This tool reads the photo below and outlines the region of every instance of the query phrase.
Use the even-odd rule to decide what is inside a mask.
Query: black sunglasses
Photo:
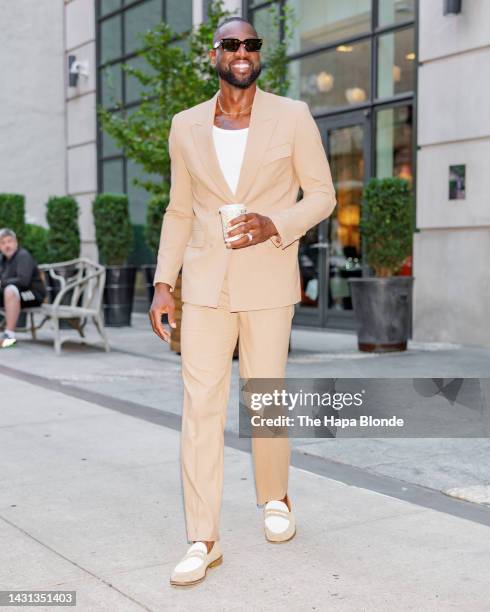
[[[245,48],[247,52],[255,52],[260,50],[262,45],[263,39],[259,38],[252,38],[241,41],[241,40],[234,38],[225,38],[213,44],[213,49],[217,49],[220,45],[226,52],[235,52],[239,49],[241,44],[244,44]]]

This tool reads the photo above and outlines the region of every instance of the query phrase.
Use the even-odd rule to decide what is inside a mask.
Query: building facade
[[[404,177],[412,183],[416,196],[416,227],[413,258],[406,261],[405,272],[415,275],[413,334],[415,339],[490,345],[486,314],[490,305],[490,286],[485,264],[490,253],[490,205],[488,201],[486,162],[490,157],[490,116],[486,108],[487,81],[483,76],[490,65],[490,6],[486,0],[463,0],[460,15],[445,15],[441,0],[228,0],[225,8],[252,21],[266,44],[285,33],[275,27],[284,11],[293,10],[294,22],[288,44],[288,96],[307,102],[317,122],[331,167],[338,198],[336,213],[301,239],[299,261],[302,280],[302,301],[297,306],[294,324],[350,329],[354,325],[348,278],[365,272],[359,229],[362,187],[370,177]],[[116,113],[116,101],[123,101],[124,113],[138,107],[140,92],[137,82],[122,71],[122,64],[138,65],[139,34],[165,19],[177,32],[185,32],[205,19],[208,0],[52,0],[48,3],[0,1],[2,20],[7,37],[0,63],[5,86],[0,92],[0,191],[25,193],[28,221],[45,224],[45,203],[50,195],[72,194],[80,204],[83,255],[97,257],[90,204],[98,191],[128,192],[131,216],[137,238],[133,261],[141,264],[148,256],[141,239],[148,194],[133,185],[132,178],[145,176],[97,126],[96,103]],[[68,62],[80,62],[81,74],[70,84]]]
[[[292,37],[288,43],[288,61],[289,97],[306,101],[318,124],[329,160],[337,195],[338,205],[331,218],[309,231],[300,242],[300,266],[302,281],[302,299],[296,310],[295,322],[322,327],[354,328],[354,321],[348,279],[363,275],[363,261],[359,227],[363,186],[370,177],[403,177],[414,183],[415,163],[415,116],[417,8],[415,0],[355,0],[339,2],[335,0],[249,0],[243,4],[244,13],[266,40],[285,35],[274,26],[287,8],[293,11],[291,26]]]
[[[490,259],[490,115],[487,102],[490,92],[490,80],[486,77],[490,72],[490,3],[483,0],[462,0],[460,14],[451,16],[443,14],[440,1],[419,2],[422,8],[419,29],[417,195],[417,231],[414,237],[414,274],[416,278],[414,301],[414,338],[435,341],[445,341],[490,346],[490,327],[487,321],[490,310],[490,274],[487,266]],[[458,177],[464,172],[465,185],[461,193],[451,193],[450,178]]]

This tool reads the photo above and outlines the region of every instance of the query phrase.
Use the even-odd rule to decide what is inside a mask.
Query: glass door
[[[370,138],[368,117],[363,111],[319,120],[318,125],[328,157],[337,199],[337,205],[331,217],[312,228],[301,239],[299,249],[299,261],[301,280],[301,302],[296,307],[294,323],[322,327],[354,328],[352,305],[348,278],[362,275],[362,260],[359,227],[363,187],[369,171],[367,164]]]

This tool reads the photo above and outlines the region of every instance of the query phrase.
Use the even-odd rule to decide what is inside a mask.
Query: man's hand
[[[236,217],[229,222],[230,229],[227,236],[231,237],[243,233],[244,236],[227,244],[228,248],[238,249],[262,242],[268,239],[272,236],[278,234],[276,227],[269,217],[255,213],[246,213]],[[252,233],[253,239],[249,240],[246,232]],[[234,227],[238,224],[242,224],[237,227]]]
[[[167,313],[169,323],[172,328],[176,328],[176,325],[174,317],[175,303],[170,291],[170,286],[166,283],[157,283],[155,287],[153,300],[150,308],[149,315],[153,331],[163,340],[170,343],[170,333],[165,329],[161,320],[162,314]]]

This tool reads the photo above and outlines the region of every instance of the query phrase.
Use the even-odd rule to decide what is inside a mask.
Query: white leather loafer
[[[274,500],[266,503],[264,510],[264,526],[266,539],[270,542],[276,543],[285,542],[293,538],[296,532],[296,528],[295,517],[293,513],[284,502]]]
[[[186,554],[183,558],[177,565],[172,573],[170,580],[170,584],[177,586],[188,586],[196,584],[204,580],[208,568],[216,567],[222,563],[223,558],[219,541],[215,541],[211,550],[208,554],[205,542],[196,542],[191,546]]]

